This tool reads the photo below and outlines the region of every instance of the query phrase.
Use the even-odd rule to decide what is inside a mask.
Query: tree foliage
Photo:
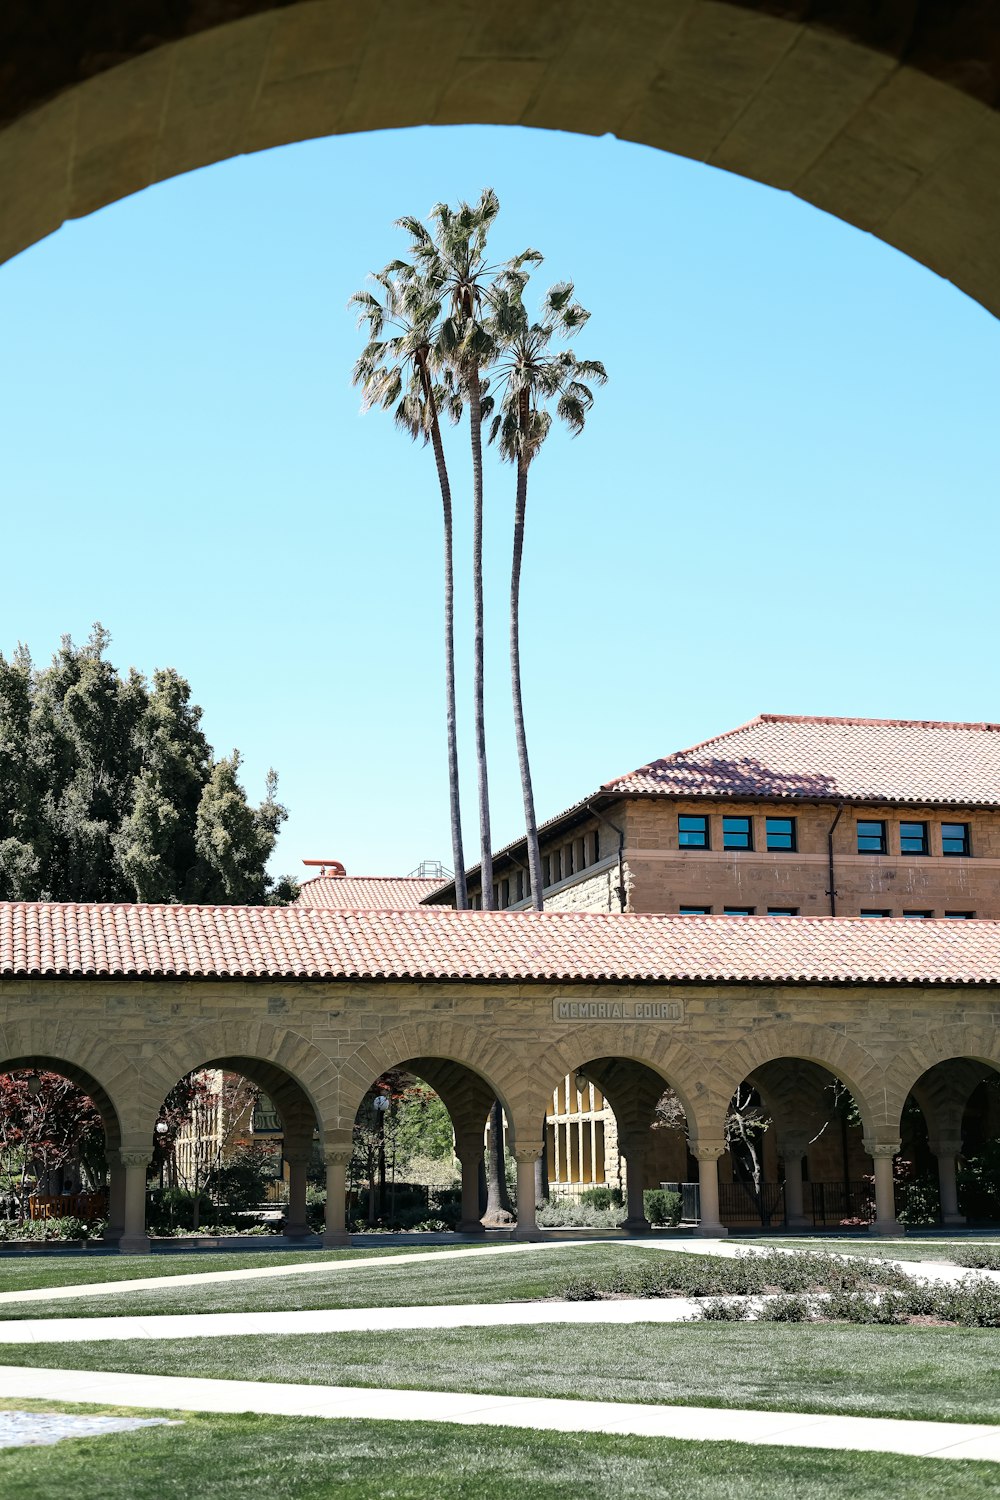
[[[201,728],[202,710],[192,702],[190,685],[173,669],[156,670],[151,683],[133,668],[123,677],[105,656],[111,637],[97,624],[85,644],[77,647],[67,635],[49,666],[37,669],[23,645],[8,660],[0,653],[0,900],[187,902],[241,904],[265,901],[273,884],[264,869],[286,813],[276,797],[276,775],[270,772],[263,801],[253,807],[238,781],[239,752],[217,759]]]
[[[95,1188],[103,1179],[105,1168],[104,1128],[97,1106],[73,1083],[59,1074],[44,1071],[37,1073],[20,1072],[0,1075],[0,1177],[19,1203],[21,1217],[26,1216],[27,1199],[37,1185],[44,1191],[54,1177],[70,1165],[79,1167],[86,1187]]]

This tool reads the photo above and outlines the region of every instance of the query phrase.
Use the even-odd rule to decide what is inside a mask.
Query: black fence
[[[803,1184],[803,1214],[814,1227],[831,1228],[869,1223],[874,1217],[874,1197],[871,1182],[820,1182]],[[764,1183],[758,1193],[750,1182],[719,1183],[720,1217],[723,1223],[734,1226],[751,1225],[766,1228],[779,1228],[787,1225],[787,1210],[783,1183]],[[682,1201],[681,1223],[691,1223],[700,1221],[700,1190],[697,1182],[660,1184],[668,1189],[681,1192]]]

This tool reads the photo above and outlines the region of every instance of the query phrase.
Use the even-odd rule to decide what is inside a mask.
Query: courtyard
[[[88,1413],[166,1417],[169,1424],[94,1436],[67,1435],[54,1445],[5,1449],[0,1460],[4,1495],[54,1497],[71,1481],[77,1493],[143,1496],[189,1492],[207,1478],[225,1499],[250,1494],[260,1482],[286,1495],[370,1494],[365,1465],[392,1453],[382,1492],[395,1496],[539,1493],[566,1494],[585,1470],[608,1495],[640,1481],[652,1496],[719,1495],[726,1474],[738,1473],[775,1494],[983,1496],[995,1493],[1000,1447],[995,1339],[1000,1317],[1000,1270],[997,1243],[971,1236],[919,1240],[920,1259],[900,1244],[872,1262],[863,1244],[827,1241],[819,1255],[792,1241],[770,1241],[768,1251],[709,1241],[467,1246],[440,1250],[387,1248],[366,1257],[291,1253],[276,1265],[233,1256],[55,1257],[30,1265],[7,1258],[0,1268],[0,1407],[61,1417]],[[861,1323],[821,1305],[840,1281],[856,1297],[948,1296],[970,1276],[980,1289],[965,1309],[939,1300],[936,1314]],[[756,1321],[717,1321],[704,1309],[744,1299],[755,1261],[766,1289],[752,1296]],[[813,1287],[821,1321],[794,1321],[765,1310],[795,1296],[782,1287]],[[650,1285],[654,1267],[661,1275],[655,1295],[594,1297],[596,1286]],[[106,1266],[116,1271],[113,1284],[95,1280]],[[470,1446],[466,1426],[484,1427]]]

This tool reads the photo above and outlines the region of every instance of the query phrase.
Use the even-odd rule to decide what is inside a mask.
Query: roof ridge
[[[945,721],[921,719],[880,718],[857,716],[809,715],[796,715],[761,713],[752,720],[727,733],[734,734],[758,722],[775,723],[840,724],[862,727],[929,728],[993,732],[1000,732],[1000,724],[988,721]],[[684,754],[690,751],[683,751],[676,754]],[[697,749],[702,747],[695,746],[689,748]],[[715,738],[727,737],[723,735]]]

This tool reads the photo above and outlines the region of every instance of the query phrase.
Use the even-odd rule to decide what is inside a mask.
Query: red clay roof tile
[[[809,717],[764,714],[715,738],[660,759],[603,785],[604,793],[724,798],[839,799],[933,805],[1000,805],[1000,728],[999,724]]]
[[[845,918],[699,917],[581,913],[463,912],[434,907],[400,911],[238,907],[0,903],[0,977],[203,977],[217,979],[391,979],[662,982],[796,982],[961,985],[1000,983],[1000,922]]]
[[[335,877],[316,877],[301,884],[299,895],[294,905],[304,907],[330,909],[386,909],[401,910],[419,906],[422,899],[440,886],[440,880],[415,877],[369,876],[362,877],[339,876]]]

